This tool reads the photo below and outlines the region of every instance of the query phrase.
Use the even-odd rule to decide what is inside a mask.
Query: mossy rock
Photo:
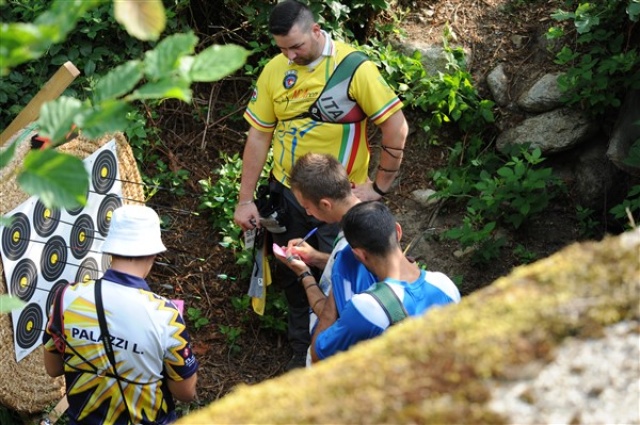
[[[179,424],[247,424],[339,423],[502,424],[510,421],[490,408],[492,382],[515,379],[534,364],[545,364],[553,359],[555,349],[567,338],[598,338],[607,326],[626,320],[638,320],[640,299],[640,228],[598,242],[576,243],[546,259],[514,269],[511,274],[464,298],[461,303],[430,311],[422,317],[406,320],[376,339],[361,343],[349,351],[335,356],[308,369],[300,369],[254,386],[241,385],[228,395],[204,408],[181,419]]]

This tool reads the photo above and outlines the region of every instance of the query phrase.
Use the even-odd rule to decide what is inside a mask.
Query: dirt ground
[[[188,213],[198,208],[199,180],[209,178],[216,180],[215,169],[220,165],[219,150],[230,154],[242,151],[244,140],[244,124],[238,121],[247,100],[246,96],[235,95],[235,121],[227,120],[215,103],[221,95],[216,88],[206,87],[199,94],[202,104],[214,112],[205,121],[212,124],[207,128],[192,123],[185,108],[163,111],[155,124],[162,129],[167,149],[160,153],[167,158],[172,169],[185,169],[191,171],[186,189],[194,196],[174,196],[168,191],[161,191],[149,201],[171,223],[163,237],[169,250],[151,276],[152,288],[165,295],[184,299],[187,307],[197,307],[210,322],[196,330],[193,322],[189,322],[195,352],[201,364],[198,387],[200,403],[205,404],[222,396],[241,383],[254,384],[282,373],[290,354],[284,334],[262,328],[257,316],[251,310],[234,306],[231,301],[246,294],[249,281],[241,276],[241,270],[235,263],[232,253],[219,245],[220,236],[212,230],[207,215]],[[460,223],[460,207],[443,203],[437,210],[421,207],[411,196],[412,190],[429,188],[428,172],[445,164],[447,145],[425,146],[416,132],[409,137],[402,168],[395,191],[385,199],[396,213],[404,229],[403,244],[413,242],[409,253],[423,261],[433,270],[438,270],[462,279],[461,288],[464,295],[488,284],[522,262],[512,251],[519,243],[540,259],[577,239],[575,213],[568,199],[558,199],[543,216],[507,238],[508,242],[500,259],[485,267],[474,266],[468,258],[455,256],[456,245],[438,240],[434,235]],[[552,61],[536,47],[538,38],[550,24],[549,14],[559,6],[560,1],[482,0],[467,1],[457,0],[437,1],[412,1],[411,11],[402,24],[411,39],[439,43],[444,25],[448,22],[457,36],[457,41],[472,52],[471,71],[481,92],[487,94],[484,77],[498,62],[506,60],[516,89],[520,77],[552,67]],[[244,329],[243,333],[232,342],[220,326]],[[496,110],[498,116],[509,114],[507,110]],[[435,231],[426,232],[427,227],[435,227]],[[408,113],[409,120],[417,118]]]

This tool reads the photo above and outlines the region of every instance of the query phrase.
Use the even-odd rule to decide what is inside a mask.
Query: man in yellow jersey
[[[269,18],[269,29],[281,52],[265,65],[244,115],[250,126],[244,150],[240,193],[234,216],[235,222],[245,231],[260,225],[260,215],[253,201],[257,182],[271,146],[274,159],[270,189],[281,201],[280,215],[286,217],[282,227],[286,231],[272,234],[275,243],[285,246],[290,239],[302,237],[317,226],[319,230],[307,241],[320,251],[329,253],[338,231],[337,225],[324,224],[305,213],[289,189],[288,176],[297,158],[309,152],[331,154],[343,164],[354,187],[353,192],[360,200],[378,200],[390,189],[401,163],[408,126],[401,109],[402,102],[384,80],[373,62],[356,60],[359,54],[353,47],[335,40],[317,24],[309,8],[294,0],[285,0],[275,6]],[[304,366],[310,336],[308,331],[309,307],[305,292],[296,281],[296,275],[285,269],[279,282],[284,288],[289,310],[288,337],[294,354],[286,369]],[[373,181],[367,177],[370,157],[366,126],[368,120],[380,127],[382,136],[379,166]]]

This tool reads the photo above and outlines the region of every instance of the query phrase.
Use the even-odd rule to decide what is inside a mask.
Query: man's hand
[[[274,244],[273,252],[275,257],[283,263],[297,275],[309,270],[309,266],[298,256],[294,253],[290,252],[288,248],[285,249]]]
[[[290,239],[287,245],[286,251],[291,255],[297,256],[306,264],[322,269],[324,268],[329,258],[329,254],[317,250],[306,242],[302,242],[303,238]]]
[[[239,226],[245,231],[256,228],[259,224],[259,214],[255,203],[251,202],[249,203],[239,203],[236,207],[234,214],[234,222]]]
[[[379,200],[383,197],[374,191],[373,186],[373,182],[369,179],[364,183],[356,186],[352,189],[352,193],[359,199],[364,202],[367,201],[375,201]]]

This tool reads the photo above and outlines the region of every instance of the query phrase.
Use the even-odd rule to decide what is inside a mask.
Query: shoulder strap
[[[331,123],[352,123],[359,122],[366,118],[366,114],[355,101],[350,98],[348,92],[351,81],[355,72],[361,64],[370,59],[365,53],[360,51],[353,51],[343,58],[329,78],[318,98],[311,106],[308,111],[296,116],[291,119],[307,118],[311,118],[316,121]]]
[[[378,282],[366,291],[368,293],[379,303],[390,321],[390,326],[406,318],[408,314],[401,301],[389,285],[385,282]]]
[[[103,342],[107,356],[112,366],[114,375],[122,396],[124,405],[132,424],[135,424],[134,418],[128,405],[120,377],[117,371],[115,357],[107,324],[102,300],[101,287],[102,279],[97,279],[94,284],[96,307],[97,314]]]
[[[365,53],[361,51],[353,51],[346,56],[338,65],[326,83],[323,92],[329,90],[338,85],[343,81],[351,78],[360,65],[369,59]]]

